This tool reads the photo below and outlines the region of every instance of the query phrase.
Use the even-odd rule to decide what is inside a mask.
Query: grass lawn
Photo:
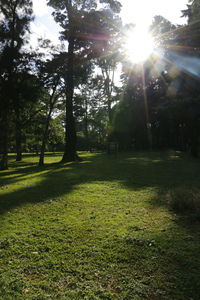
[[[178,153],[145,153],[119,154],[117,158],[103,154],[82,154],[84,161],[80,163],[71,163],[63,165],[56,164],[60,159],[59,155],[46,157],[46,166],[42,168],[37,167],[38,157],[26,156],[21,163],[14,163],[14,157],[10,157],[10,170],[0,172],[0,299],[38,299],[113,299],[186,300],[200,300],[200,217],[194,212],[180,214],[173,211],[168,203],[171,196],[178,189],[180,201],[184,200],[185,194],[190,198],[190,190],[194,190],[197,201],[200,184],[200,161],[185,157]]]

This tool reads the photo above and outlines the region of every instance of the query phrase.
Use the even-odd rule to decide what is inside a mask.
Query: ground
[[[181,201],[187,188],[198,191],[200,180],[200,161],[189,158],[177,152],[166,152],[164,153],[140,153],[120,154],[116,157],[103,154],[90,154],[82,153],[83,161],[61,165],[56,163],[62,158],[58,155],[47,155],[45,168],[37,167],[38,157],[27,155],[21,163],[14,163],[14,157],[10,157],[10,170],[0,172],[0,299],[89,299],[131,299],[168,300],[200,299],[200,217],[194,212],[182,213],[174,211],[170,205],[170,198],[175,190],[183,191]]]

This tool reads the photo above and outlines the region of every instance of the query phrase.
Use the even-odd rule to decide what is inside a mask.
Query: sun
[[[155,43],[153,38],[149,32],[146,28],[135,27],[127,32],[126,37],[125,44],[125,48],[126,54],[130,61],[137,64],[137,63],[141,63],[148,59],[154,51],[155,47]]]

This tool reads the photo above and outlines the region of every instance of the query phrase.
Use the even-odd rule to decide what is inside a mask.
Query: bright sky
[[[185,9],[188,2],[188,0],[124,0],[120,0],[123,6],[121,15],[124,23],[133,23],[139,26],[146,27],[150,25],[152,20],[155,15],[161,15],[172,22],[176,24],[182,24],[186,22],[181,16],[181,10]],[[59,27],[54,21],[51,15],[52,9],[46,6],[46,0],[33,0],[34,13],[36,17],[35,21],[32,25],[31,29],[33,33],[31,43],[33,46],[37,45],[37,38],[41,37],[49,39],[56,43],[59,43],[58,38]]]
[[[152,20],[155,15],[161,15],[170,21],[176,24],[182,24],[186,22],[181,16],[181,10],[186,9],[186,4],[190,1],[186,0],[131,0],[120,0],[123,6],[122,11],[122,18],[125,23],[134,23],[137,25],[148,26],[151,24]]]
[[[57,44],[60,43],[58,39],[59,37],[59,32],[60,28],[56,22],[54,20],[52,16],[53,9],[52,9],[46,5],[46,0],[33,0],[33,9],[35,17],[35,20],[33,24],[32,22],[31,29],[32,34],[31,39],[31,43],[34,48],[37,44],[37,39],[41,37],[43,38],[53,40],[51,41]]]

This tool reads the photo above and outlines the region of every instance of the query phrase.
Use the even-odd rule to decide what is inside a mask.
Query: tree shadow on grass
[[[1,214],[15,207],[20,206],[28,202],[42,202],[52,198],[66,194],[79,184],[93,182],[103,182],[108,181],[119,182],[127,188],[134,191],[146,188],[153,188],[161,195],[170,188],[192,184],[198,185],[200,176],[199,171],[199,163],[193,160],[185,158],[183,161],[179,155],[174,155],[155,153],[150,154],[144,153],[128,154],[121,154],[117,157],[113,156],[108,156],[104,154],[92,155],[88,155],[88,159],[80,163],[70,163],[63,165],[56,163],[52,164],[48,164],[43,168],[39,167],[34,164],[30,165],[29,162],[23,163],[23,167],[14,170],[4,172],[0,174],[0,188],[3,190],[15,184],[20,187],[13,191],[0,195],[0,212]],[[38,179],[35,183],[33,179]],[[26,185],[26,177],[28,179]]]
[[[138,296],[142,299],[199,299],[200,281],[198,274],[200,270],[200,253],[199,224],[190,222],[173,214],[174,219],[171,227],[158,230],[154,232],[138,232],[136,227],[133,231],[128,231],[126,236],[114,236],[109,241],[103,240],[102,244],[103,258],[102,267],[107,268],[108,273],[113,274],[111,283],[108,278],[103,279],[104,271],[99,267],[102,272],[102,281],[105,285],[105,289],[109,289],[115,293],[122,293],[121,299],[133,299]],[[41,203],[54,198],[58,198],[68,194],[80,184],[106,182],[117,182],[130,191],[144,191],[149,188],[155,190],[155,197],[149,201],[151,209],[167,205],[163,200],[169,189],[181,188],[188,184],[198,186],[199,178],[199,162],[186,158],[182,159],[177,152],[172,154],[167,153],[159,154],[135,153],[137,154],[121,154],[117,157],[103,155],[89,156],[87,160],[81,163],[74,163],[62,165],[47,165],[44,169],[34,166],[25,166],[21,169],[6,173],[14,178],[5,178],[4,184],[11,185],[20,183],[20,187],[14,191],[1,194],[0,199],[0,215],[15,208],[29,203]],[[25,180],[27,175],[30,175],[33,181]],[[112,247],[113,256],[109,255]]]
[[[152,209],[161,208],[168,209],[172,216],[170,224],[165,228],[160,228],[160,232],[151,237],[159,247],[152,247],[155,248],[154,254],[157,258],[157,270],[154,271],[163,274],[165,284],[164,288],[166,293],[159,299],[174,299],[178,300],[187,299],[194,299],[198,300],[200,296],[200,276],[199,278],[200,266],[200,214],[190,210],[176,210],[171,204],[169,200],[169,192],[176,192],[177,188],[177,183],[176,185],[163,188],[159,188],[158,194],[153,198],[151,199],[150,204],[152,205]],[[188,182],[184,181],[179,184],[178,189],[185,189]],[[189,178],[188,179],[194,186],[194,182]]]

